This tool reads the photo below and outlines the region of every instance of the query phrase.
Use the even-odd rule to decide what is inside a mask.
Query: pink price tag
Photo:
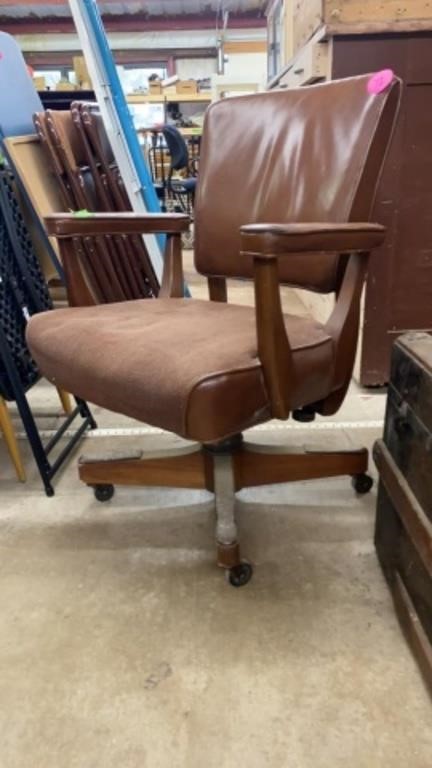
[[[393,81],[394,75],[393,70],[389,69],[385,69],[372,75],[368,82],[367,87],[368,93],[376,95],[381,93],[387,89]]]

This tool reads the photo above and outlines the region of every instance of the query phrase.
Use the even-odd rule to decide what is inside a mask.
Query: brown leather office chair
[[[372,483],[367,477],[367,451],[298,453],[269,453],[242,440],[242,430],[272,418],[287,419],[290,414],[301,420],[335,413],[342,403],[350,381],[357,342],[361,293],[370,251],[383,243],[385,228],[368,221],[380,171],[393,128],[400,95],[400,82],[395,79],[381,94],[369,94],[367,76],[302,89],[273,92],[220,101],[209,108],[205,121],[196,209],[195,265],[209,280],[210,302],[183,298],[181,235],[189,223],[184,215],[96,215],[83,219],[69,215],[49,217],[48,230],[60,240],[72,305],[94,304],[90,277],[84,273],[71,245],[73,236],[165,231],[168,235],[163,281],[159,299],[60,310],[31,318],[28,331],[29,346],[42,371],[57,384],[94,403],[164,429],[201,444],[179,455],[122,458],[80,462],[80,479],[94,487],[99,500],[111,498],[114,484],[126,484],[206,488],[216,494],[218,564],[229,570],[231,584],[238,586],[250,580],[251,566],[241,560],[234,514],[235,492],[243,487],[338,475],[352,475],[357,491],[367,491]],[[279,292],[280,282],[336,296],[335,308],[326,324],[282,313]],[[251,278],[255,285],[255,307],[235,306],[227,303],[226,281],[230,277]]]

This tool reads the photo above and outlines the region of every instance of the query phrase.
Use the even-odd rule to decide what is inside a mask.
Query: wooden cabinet
[[[392,31],[410,31],[414,25],[417,30],[422,23],[427,29],[432,21],[432,3],[428,0],[353,0],[287,0],[287,9],[292,15],[292,22],[293,54],[301,48],[314,34],[322,26],[327,27],[327,34],[344,34],[388,31],[391,27]]]
[[[364,298],[364,307],[356,378],[365,386],[385,385],[389,378],[391,346],[399,335],[410,330],[432,331],[432,15],[432,3],[399,3],[404,21],[384,21],[394,29],[403,23],[411,27],[411,31],[368,33],[358,31],[366,28],[366,22],[350,27],[349,35],[340,33],[347,19],[354,19],[362,5],[366,19],[372,6],[380,9],[381,16],[397,4],[390,2],[344,2],[335,0],[318,4],[327,12],[337,9],[342,10],[338,31],[331,34],[323,25],[303,47],[299,49],[272,84],[273,87],[290,87],[363,74],[390,67],[404,80],[400,116],[377,193],[373,219],[387,225],[388,234],[384,247],[372,255]],[[330,296],[304,296],[305,305],[322,321],[328,316],[333,302]],[[422,23],[407,21],[406,14],[416,7],[423,15]],[[430,21],[426,22],[426,13],[431,15]],[[311,8],[315,3],[304,2]]]
[[[268,21],[269,81],[279,74],[291,61],[296,54],[315,36],[328,39],[334,36],[429,31],[432,27],[432,0],[273,0],[268,4],[267,17]]]
[[[342,37],[333,39],[332,76],[338,78],[391,67],[404,81],[401,110],[396,130],[384,168],[372,217],[387,226],[388,233],[385,245],[372,255],[366,287],[359,378],[363,385],[377,385],[387,382],[389,377],[391,348],[397,337],[408,330],[432,331],[432,39],[432,32],[415,34],[362,36],[356,38]]]

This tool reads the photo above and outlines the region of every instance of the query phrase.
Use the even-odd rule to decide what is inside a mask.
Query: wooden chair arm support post
[[[381,225],[368,223],[349,223],[345,224],[314,223],[310,224],[261,224],[247,225],[241,228],[241,253],[254,259],[254,268],[258,351],[270,396],[273,416],[286,419],[290,411],[291,395],[296,384],[294,367],[291,349],[285,326],[280,297],[278,271],[278,259],[300,253],[332,253],[350,253],[350,256],[336,306],[327,325],[327,330],[334,339],[336,356],[335,367],[335,377],[350,378],[354,358],[358,329],[359,301],[366,268],[369,251],[383,244],[386,230]]]
[[[271,404],[272,415],[277,418],[284,419],[289,418],[291,395],[295,383],[294,378],[294,368],[291,350],[283,317],[280,295],[277,257],[270,258],[257,256],[254,259],[254,275],[255,301],[258,354],[263,367],[265,381]]]
[[[159,293],[159,298],[182,298],[184,295],[184,281],[181,234],[169,234],[167,239],[164,257],[164,262],[161,286]]]

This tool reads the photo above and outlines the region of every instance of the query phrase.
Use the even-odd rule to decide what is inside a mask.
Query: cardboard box
[[[91,79],[89,75],[86,63],[84,57],[80,56],[73,58],[73,65],[77,83],[79,87],[88,90],[92,89]]]
[[[38,76],[33,78],[33,82],[36,90],[38,91],[42,91],[46,89],[46,81],[45,77],[41,76]]]
[[[68,81],[63,80],[58,82],[55,88],[55,90],[60,91],[75,91],[77,87],[75,85]]]
[[[161,81],[151,81],[148,86],[149,92],[149,94],[156,95],[161,95],[162,93],[162,85]]]
[[[178,94],[193,95],[198,93],[198,89],[197,82],[192,79],[188,80],[179,80],[176,84],[176,91]]]

